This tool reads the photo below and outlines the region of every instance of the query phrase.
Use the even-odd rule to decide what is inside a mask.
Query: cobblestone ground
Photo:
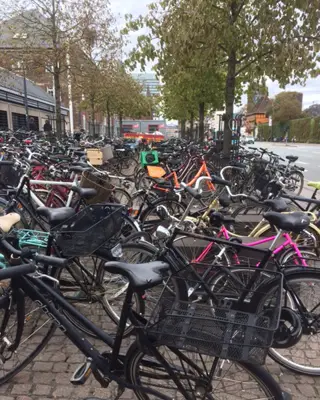
[[[112,385],[107,389],[101,388],[97,382],[90,378],[85,385],[76,387],[71,385],[69,381],[73,373],[84,358],[70,342],[60,331],[57,331],[45,349],[27,368],[15,377],[8,383],[0,387],[0,400],[50,400],[54,399],[63,400],[82,400],[91,395],[96,396],[102,399],[110,399],[116,388]],[[283,389],[292,394],[293,400],[314,400],[320,398],[320,377],[316,378],[298,375],[280,367],[269,359],[267,365],[270,371],[277,380],[281,382]],[[133,392],[127,391],[122,394],[122,399],[135,399]]]

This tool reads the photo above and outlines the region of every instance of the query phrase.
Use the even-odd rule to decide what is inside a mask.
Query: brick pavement
[[[15,377],[8,383],[0,386],[0,400],[51,400],[55,399],[60,400],[81,400],[90,395],[96,396],[102,399],[109,399],[116,390],[116,386],[112,383],[108,389],[101,388],[97,382],[91,377],[84,386],[72,386],[69,381],[73,373],[78,366],[84,359],[77,349],[60,331],[57,331],[45,349],[27,368]],[[267,366],[273,375],[281,384],[284,389],[292,394],[294,400],[315,400],[320,398],[320,377],[309,377],[295,374],[281,367],[272,361],[268,359]],[[134,399],[133,392],[127,391],[122,395],[122,399]],[[98,344],[98,348],[102,346]]]

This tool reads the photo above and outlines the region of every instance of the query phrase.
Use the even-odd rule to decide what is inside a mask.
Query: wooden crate
[[[89,161],[92,165],[102,165],[103,163],[103,155],[101,150],[99,149],[88,149],[87,152],[87,157]]]

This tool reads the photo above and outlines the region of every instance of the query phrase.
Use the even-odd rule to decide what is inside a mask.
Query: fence
[[[277,123],[270,127],[267,125],[258,125],[258,138],[262,140],[278,140],[285,137],[288,133],[288,140],[291,141],[294,137],[297,142],[308,143],[320,143],[320,117],[313,118],[307,118],[292,120],[285,123]]]

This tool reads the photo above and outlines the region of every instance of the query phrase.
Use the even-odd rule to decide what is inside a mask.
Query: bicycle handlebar
[[[1,246],[2,246],[7,250],[14,255],[18,257],[25,258],[29,258],[34,260],[34,261],[43,263],[56,266],[63,267],[67,265],[68,261],[67,259],[59,258],[57,257],[44,255],[36,253],[31,249],[27,248],[22,249],[21,251],[12,246],[11,244],[4,239],[1,239]]]
[[[36,265],[32,263],[28,264],[24,264],[0,270],[0,280],[10,279],[24,275],[35,272],[36,270]]]

